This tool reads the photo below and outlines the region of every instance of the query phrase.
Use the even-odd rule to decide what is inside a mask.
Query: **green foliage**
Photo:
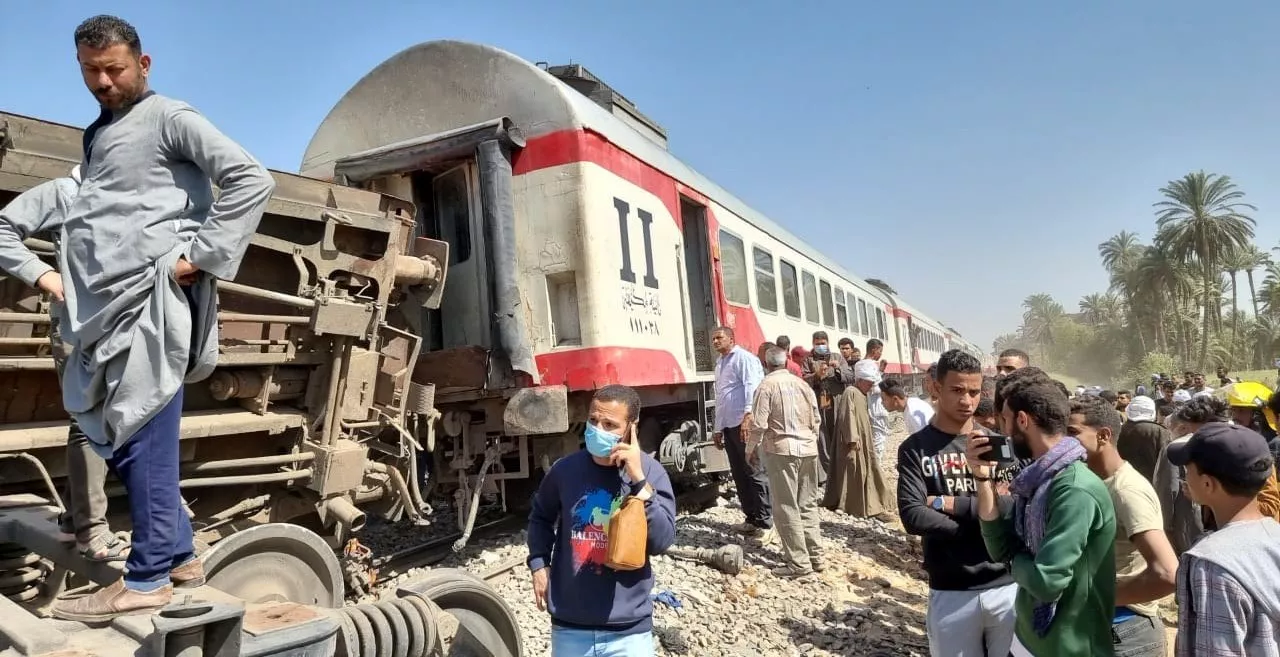
[[[1078,302],[1078,312],[1070,312],[1048,294],[1033,294],[1023,301],[1023,321],[1017,332],[996,338],[996,351],[1013,346],[1029,352],[1038,366],[1094,383],[1146,381],[1152,372],[1179,372],[1190,369],[1208,373],[1221,364],[1232,370],[1269,367],[1280,351],[1280,266],[1253,243],[1256,208],[1243,200],[1245,195],[1228,176],[1200,171],[1170,182],[1158,190],[1161,200],[1155,203],[1156,231],[1150,244],[1145,244],[1138,233],[1124,230],[1098,245],[1100,263],[1109,274],[1109,290],[1087,295]]]
[[[1133,385],[1137,383],[1149,384],[1151,375],[1163,373],[1172,375],[1178,371],[1174,359],[1171,355],[1159,352],[1150,352],[1143,356],[1134,367],[1127,371],[1127,376],[1120,382],[1126,385]]]

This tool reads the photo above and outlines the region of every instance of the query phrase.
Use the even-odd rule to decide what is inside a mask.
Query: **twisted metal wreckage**
[[[40,617],[52,599],[77,583],[107,584],[119,577],[118,565],[89,562],[57,540],[62,500],[54,483],[66,476],[67,424],[48,340],[50,299],[10,277],[0,281],[0,603],[0,656],[14,655],[343,655],[370,657],[439,654],[520,655],[521,637],[510,609],[482,579],[461,571],[439,569],[376,603],[344,606],[349,593],[369,593],[369,555],[349,535],[365,526],[366,509],[426,526],[431,513],[418,459],[431,456],[436,475],[448,470],[457,489],[461,535],[453,547],[461,550],[472,530],[487,474],[499,457],[493,445],[462,444],[447,462],[435,446],[435,389],[429,371],[415,367],[423,350],[422,325],[441,304],[450,245],[418,235],[414,204],[391,196],[273,170],[276,188],[238,277],[219,284],[219,367],[208,380],[188,386],[181,430],[182,488],[204,557],[208,585],[183,594],[159,614],[125,617],[97,629]],[[80,159],[80,129],[0,112],[0,206],[37,184],[66,174]],[[519,133],[501,120],[420,142],[434,161],[503,158]],[[49,259],[54,245],[34,235],[27,245]],[[107,495],[123,496],[123,487],[109,482]],[[115,527],[127,527],[127,517],[111,516]],[[370,161],[356,153],[351,164]]]

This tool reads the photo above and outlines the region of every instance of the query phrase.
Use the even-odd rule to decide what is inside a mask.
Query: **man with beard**
[[[1171,415],[1176,409],[1176,404],[1174,396],[1178,386],[1171,380],[1165,379],[1160,382],[1158,392],[1159,396],[1155,400],[1156,417],[1155,421],[1163,423],[1165,419]]]
[[[1117,393],[1117,398],[1115,404],[1116,410],[1123,414],[1126,410],[1132,399],[1133,395],[1129,390],[1122,390]]]
[[[1013,348],[1003,350],[999,355],[996,366],[997,378],[1004,378],[1016,370],[1030,366],[1030,357],[1024,350]]]
[[[983,379],[980,362],[970,354],[955,349],[943,353],[937,365],[939,400],[930,424],[915,432],[899,447],[897,499],[900,518],[908,534],[921,536],[930,589],[926,626],[932,657],[964,657],[970,655],[1007,655],[1014,636],[1014,602],[1017,590],[1005,564],[991,560],[982,537],[973,494],[977,486],[966,464],[965,448],[968,434],[977,428],[973,415],[982,398]],[[994,475],[999,481],[1008,482],[1016,472],[1015,464],[1003,464]],[[1004,495],[1001,501],[1006,510],[1012,507],[1012,499]]]
[[[271,176],[258,162],[187,104],[150,92],[147,81],[151,63],[133,26],[111,15],[87,19],[75,31],[74,41],[83,81],[101,106],[100,116],[83,133],[82,185],[64,221],[59,256],[61,273],[49,271],[35,281],[43,291],[67,296],[61,328],[65,342],[73,346],[63,373],[63,404],[127,489],[133,539],[123,578],[87,596],[60,600],[51,611],[59,619],[101,623],[125,614],[149,612],[169,604],[175,586],[198,586],[205,580],[201,562],[194,554],[192,528],[179,491],[179,431],[183,402],[183,384],[208,377],[217,361],[216,280],[234,278],[275,185]]]
[[[1069,434],[1077,438],[1088,454],[1087,463],[1089,469],[1102,479],[1111,497],[1116,514],[1115,563],[1117,572],[1116,607],[1112,630],[1117,654],[1135,657],[1166,657],[1165,631],[1158,612],[1158,601],[1174,591],[1177,557],[1165,533],[1160,504],[1152,483],[1121,457],[1115,443],[1122,423],[1121,414],[1098,398],[1088,397],[1072,402]]]
[[[847,385],[853,383],[853,374],[851,368],[840,354],[830,352],[828,341],[828,337],[825,331],[816,331],[812,336],[813,349],[802,363],[802,378],[812,386],[818,401],[821,415],[819,449],[819,462],[822,468],[822,480],[826,481],[833,469],[837,467],[834,462],[839,458],[834,432],[835,422],[835,401],[844,391]]]
[[[1015,640],[1009,653],[1018,657],[1090,657],[1113,654],[1112,620],[1115,612],[1115,576],[1114,545],[1116,522],[1112,501],[1102,481],[1085,466],[1086,451],[1077,439],[1066,434],[1071,410],[1066,396],[1038,368],[1024,368],[1008,378],[997,392],[996,405],[1015,457],[1035,459],[1021,470],[1011,485],[1015,508],[1012,518],[1000,514],[990,438],[980,432],[971,432],[966,450],[967,464],[977,484],[977,503],[983,538],[990,555],[997,561],[1008,562],[1017,587]]]
[[[872,517],[884,523],[893,520],[886,507],[887,484],[874,454],[872,443],[873,433],[868,410],[867,393],[873,389],[880,380],[879,364],[865,359],[858,362],[854,369],[855,383],[847,388],[836,401],[835,408],[836,425],[833,432],[839,450],[833,455],[832,468],[827,481],[823,505],[831,510],[839,510],[856,517]]]

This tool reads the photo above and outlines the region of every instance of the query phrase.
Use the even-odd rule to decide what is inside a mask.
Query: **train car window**
[[[730,302],[743,305],[749,304],[749,279],[743,242],[741,238],[727,232],[722,229],[719,234],[720,252],[725,297]]]
[[[449,243],[449,264],[456,265],[467,261],[471,253],[470,205],[465,168],[460,167],[435,177],[432,181],[436,223],[440,237]]]
[[[867,313],[867,306],[865,301],[859,298],[858,303],[858,309],[860,329],[861,335],[871,336],[870,329]]]
[[[835,304],[838,329],[844,331],[848,330],[848,312],[846,294],[842,289],[837,287],[835,290]]]
[[[801,318],[801,309],[799,288],[796,267],[789,262],[780,259],[780,272],[782,280],[783,306],[785,314],[796,319]]]
[[[886,325],[886,317],[883,309],[877,308],[876,310],[877,332],[878,339],[884,340],[888,340]]]
[[[802,282],[804,298],[805,314],[806,318],[810,323],[819,324],[818,294],[815,276],[808,272],[802,272]]]
[[[777,296],[773,257],[769,252],[757,247],[753,247],[754,270],[756,287],[757,304],[760,310],[777,313]]]
[[[824,324],[829,327],[835,328],[832,289],[830,282],[823,280],[819,282],[822,315]]]

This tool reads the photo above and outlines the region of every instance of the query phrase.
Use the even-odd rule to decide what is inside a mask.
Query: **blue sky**
[[[486,42],[535,61],[583,63],[667,129],[672,151],[746,201],[864,277],[884,277],[913,305],[982,344],[1018,325],[1024,296],[1048,291],[1072,311],[1080,296],[1106,287],[1095,246],[1123,228],[1150,238],[1158,187],[1197,168],[1231,175],[1259,208],[1258,244],[1266,249],[1280,244],[1280,224],[1269,217],[1280,205],[1280,131],[1277,127],[1280,5],[1258,2],[1194,3],[1178,0],[1042,2],[486,2],[287,2],[276,0],[187,3],[0,0],[0,62],[6,63],[0,109],[80,125],[91,122],[97,108],[77,75],[70,33],[92,11],[115,13],[135,23],[154,62],[153,87],[190,102],[272,168],[296,171],[305,145],[327,111],[362,74],[404,47],[441,37]]]

